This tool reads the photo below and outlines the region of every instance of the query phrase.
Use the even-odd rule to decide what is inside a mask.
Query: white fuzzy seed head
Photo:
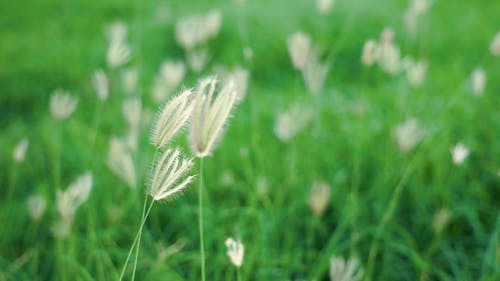
[[[190,16],[180,19],[177,23],[175,27],[175,34],[178,44],[187,50],[192,50],[196,46],[205,42],[209,39],[214,37],[218,34],[222,21],[221,15],[219,11],[212,11],[205,15],[198,15]]]
[[[492,41],[490,45],[490,52],[494,55],[496,56],[500,56],[500,32],[497,32]]]
[[[207,157],[213,150],[217,141],[221,136],[225,125],[229,117],[236,100],[236,92],[234,82],[230,80],[225,84],[217,95],[215,95],[217,81],[213,78],[205,78],[200,81],[196,90],[196,95],[191,119],[190,138],[191,147],[194,154],[198,157]]]
[[[414,118],[409,118],[403,123],[399,124],[394,128],[393,132],[393,136],[396,142],[399,149],[404,153],[410,151],[414,147],[422,140],[425,135],[425,130],[419,125],[418,121]]]
[[[450,150],[453,162],[456,165],[461,165],[468,156],[469,154],[469,150],[464,144],[459,142]]]
[[[326,14],[330,12],[335,3],[335,0],[316,0],[316,7],[319,13],[322,14]]]
[[[94,72],[92,76],[92,84],[100,100],[103,101],[107,100],[107,99],[109,95],[109,85],[107,77],[103,70],[99,69]]]
[[[424,61],[414,61],[411,57],[407,57],[402,60],[402,65],[406,73],[407,78],[411,86],[416,88],[417,87],[421,86],[425,78],[426,73],[427,69],[427,63]]]
[[[55,120],[63,120],[69,117],[73,112],[76,108],[78,102],[77,98],[73,97],[67,92],[61,90],[57,90],[52,93],[50,101],[50,110],[52,115]]]
[[[243,263],[244,255],[244,245],[239,240],[235,240],[231,237],[230,237],[226,239],[225,244],[227,248],[227,255],[230,259],[231,263],[237,267],[241,267]]]
[[[287,37],[287,45],[289,54],[292,61],[293,67],[298,70],[302,70],[306,65],[311,47],[311,40],[309,35],[302,32],[296,32]]]
[[[124,101],[122,107],[123,116],[129,127],[134,129],[139,127],[141,118],[142,108],[142,103],[140,98],[138,97],[133,97]]]
[[[486,72],[484,69],[480,68],[476,68],[471,75],[471,79],[472,93],[475,97],[479,97],[483,95],[484,90],[486,86],[486,80],[487,80],[486,76]]]
[[[309,53],[305,64],[302,69],[302,75],[305,83],[310,93],[315,94],[319,93],[323,87],[324,82],[330,66],[326,63],[321,63],[319,59],[319,52],[315,49],[311,49]]]
[[[374,64],[377,61],[378,57],[378,43],[374,40],[371,39],[367,41],[364,44],[362,52],[361,60],[364,65],[370,66]]]
[[[126,183],[130,188],[134,189],[136,186],[136,174],[135,170],[134,161],[127,143],[123,140],[113,136],[110,140],[110,146],[108,155],[107,164],[111,171]]]
[[[323,215],[328,206],[330,199],[331,189],[327,182],[314,182],[311,189],[309,200],[309,205],[312,212],[315,216],[319,217]]]
[[[122,41],[111,41],[108,47],[106,59],[107,63],[110,68],[116,68],[121,66],[127,63],[131,58],[131,49],[130,47],[126,42]]]
[[[33,195],[28,198],[28,209],[30,216],[33,221],[39,221],[43,216],[47,206],[45,198],[39,195]]]
[[[191,115],[194,104],[192,101],[192,90],[185,90],[179,95],[166,103],[162,110],[154,127],[152,135],[152,143],[158,148],[163,148],[172,138],[178,131],[184,127]]]
[[[182,179],[185,175],[192,168],[193,164],[192,158],[185,159],[182,157],[179,149],[167,149],[156,162],[152,171],[149,193],[155,201],[164,200],[182,191],[194,180],[194,176],[190,176]]]
[[[438,210],[434,216],[433,223],[433,228],[436,234],[441,234],[445,228],[449,221],[451,217],[451,213],[449,209],[445,208]]]
[[[132,94],[136,91],[139,77],[139,73],[137,69],[135,68],[127,68],[121,72],[121,80],[123,88],[127,94]]]
[[[359,265],[359,261],[355,258],[351,258],[346,262],[343,257],[332,257],[330,260],[330,281],[357,281],[361,280],[363,275],[364,271]]]
[[[16,163],[20,163],[24,161],[27,149],[28,149],[29,144],[29,140],[25,137],[17,144],[13,151],[13,158]]]

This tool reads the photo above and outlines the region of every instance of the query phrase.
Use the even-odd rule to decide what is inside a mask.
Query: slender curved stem
[[[138,231],[135,237],[132,245],[130,249],[123,267],[122,270],[119,280],[119,281],[123,280],[123,279],[128,262],[129,261],[136,244],[138,241],[142,232],[143,227],[151,210],[153,205],[155,201],[153,199],[146,213],[145,214],[144,218],[142,221]]]
[[[205,281],[205,262],[204,243],[203,220],[203,158],[200,158],[200,178],[199,182],[198,199],[198,220],[199,232],[200,250],[201,272],[201,281]]]
[[[141,241],[142,233],[142,231],[139,232],[139,237],[138,237],[136,250],[135,255],[133,271],[132,276],[132,281],[135,280],[135,273],[136,271],[138,258]],[[141,223],[145,218],[146,208],[147,200],[147,196],[146,194],[144,200],[143,204],[143,208],[141,218]]]

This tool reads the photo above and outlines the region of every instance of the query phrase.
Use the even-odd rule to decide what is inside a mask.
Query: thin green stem
[[[239,267],[237,267],[237,280],[240,281],[242,280],[241,275],[241,268]]]
[[[390,202],[383,216],[381,221],[377,227],[374,238],[372,244],[370,248],[367,266],[366,280],[371,280],[373,272],[374,263],[378,253],[380,238],[388,222],[391,220],[396,209],[406,182],[406,180],[409,175],[411,168],[411,163],[410,163],[398,184],[395,189]]]
[[[205,281],[205,261],[204,244],[203,221],[203,158],[200,158],[200,177],[198,195],[198,214],[199,212],[198,220],[199,232],[200,250],[201,272],[201,281]]]
[[[132,245],[129,251],[120,276],[119,281],[123,280],[123,279],[128,262],[129,261],[132,254],[133,250],[139,239],[143,229],[143,227],[151,210],[153,205],[155,201],[153,199],[151,203],[152,204],[150,204],[146,213],[143,220],[142,221],[137,233],[135,237]]]
[[[132,276],[132,281],[135,280],[135,273],[136,271],[138,258],[141,241],[142,233],[142,231],[140,231],[138,239],[137,244],[135,255],[133,271]],[[143,221],[145,217],[147,200],[147,195],[144,196],[143,208],[141,218],[141,222]]]

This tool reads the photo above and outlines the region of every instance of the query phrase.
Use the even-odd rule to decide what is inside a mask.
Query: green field
[[[196,88],[200,78],[216,75],[222,84],[237,65],[249,73],[246,97],[237,104],[213,153],[204,159],[202,176],[198,157],[189,174],[197,176],[184,192],[153,206],[143,230],[135,280],[200,280],[200,249],[198,225],[198,187],[203,178],[204,206],[204,246],[206,258],[206,280],[469,280],[500,281],[500,54],[495,55],[493,40],[500,30],[500,1],[433,1],[426,11],[421,13],[412,32],[404,22],[410,1],[337,0],[329,12],[321,15],[314,1],[284,0],[211,1],[107,0],[1,0],[0,11],[0,280],[118,280],[140,223],[156,151],[150,139],[156,112],[183,89]],[[194,49],[208,54],[206,63],[199,73],[186,65],[187,52],[176,39],[176,27],[182,19],[218,10],[221,20],[220,29]],[[312,46],[308,61],[316,55],[319,62],[328,66],[323,86],[314,94],[304,81],[302,72],[294,68],[287,47],[292,34],[299,31],[309,36]],[[77,178],[88,171],[93,175],[89,198],[78,207],[65,234],[56,231],[61,218],[59,197]],[[364,66],[361,58],[365,42],[370,39],[377,41],[378,59],[382,61],[383,30],[392,30],[389,41],[400,49],[401,62],[396,73],[389,73],[382,62]],[[110,140],[127,138],[135,176],[135,189],[113,171],[109,164]],[[158,103],[152,95],[163,61],[184,61],[187,70],[179,86],[171,88],[170,95]],[[109,25],[120,20],[128,26],[125,42],[132,50],[129,62],[112,68],[107,60]],[[55,120],[49,106],[52,94],[60,88],[79,100],[73,113],[65,120]],[[243,265],[239,270],[229,260],[225,243],[227,237],[239,238],[245,247]],[[408,80],[405,56],[426,62],[425,78],[415,86]],[[109,80],[109,98],[100,101],[92,84],[92,74],[101,68]],[[340,270],[330,263],[333,256],[356,262],[358,277],[339,279]],[[123,102],[140,100],[141,116],[133,130],[123,114]],[[311,188],[322,182],[331,191],[318,196],[326,201],[326,208],[313,213],[310,202]],[[181,148],[186,157],[193,157],[188,137],[190,129],[187,125],[168,146]],[[44,199],[47,207],[37,220],[30,211],[29,199],[36,195]],[[125,70],[137,70],[137,86],[129,91],[122,84]],[[480,68],[486,76],[484,89],[474,90],[473,72]],[[24,159],[13,158],[14,150],[23,138],[30,140]],[[466,147],[465,159],[453,159],[451,150],[460,143]],[[122,280],[132,280],[134,257]],[[322,75],[312,71],[312,80]]]

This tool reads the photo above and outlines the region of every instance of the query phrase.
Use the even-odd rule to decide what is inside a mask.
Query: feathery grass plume
[[[122,21],[116,21],[107,25],[104,31],[105,34],[109,42],[123,42],[126,40],[127,36],[128,28],[126,24]]]
[[[117,41],[110,42],[107,52],[107,56],[106,59],[107,63],[110,68],[116,68],[121,66],[125,64],[130,60],[131,56],[131,50],[129,46],[124,42],[118,41]]]
[[[469,150],[464,144],[459,142],[451,149],[450,150],[453,162],[456,165],[461,165],[468,156],[469,154]]]
[[[442,208],[434,215],[433,222],[432,227],[433,225],[434,232],[438,235],[442,233],[449,221],[451,217],[451,212],[446,208]]]
[[[168,258],[179,252],[184,248],[188,241],[184,238],[180,238],[173,244],[167,247],[163,246],[161,242],[157,242],[155,246],[158,253],[157,258],[157,262],[161,264],[165,262]]]
[[[131,149],[136,150],[138,145],[140,128],[142,112],[142,103],[140,97],[136,96],[125,100],[122,106],[122,110],[124,118],[128,125],[129,129],[127,135],[127,141],[128,145]]]
[[[302,75],[305,83],[310,93],[314,94],[318,94],[321,90],[323,86],[329,67],[328,63],[319,63],[319,52],[315,49],[311,49],[307,57],[306,63],[302,70]]]
[[[52,93],[50,101],[50,109],[52,116],[55,120],[63,120],[69,117],[73,112],[75,110],[78,103],[78,99],[73,97],[67,92],[61,90],[57,90]]]
[[[393,33],[385,30],[382,34],[382,39],[378,46],[378,64],[383,70],[392,75],[397,74],[400,70],[400,51],[399,47],[392,42],[392,35]]]
[[[52,230],[55,236],[61,238],[65,238],[69,233],[77,208],[88,200],[92,187],[92,175],[89,171],[80,176],[64,191],[57,189],[56,192],[56,203],[58,212],[60,216],[60,220],[55,224]]]
[[[311,188],[309,199],[309,205],[312,212],[316,217],[321,217],[327,208],[330,200],[331,189],[327,182],[314,182]]]
[[[159,73],[155,78],[153,86],[152,94],[153,100],[157,103],[163,102],[171,93],[173,90],[177,89],[184,78],[186,72],[186,68],[185,64],[181,61],[164,61],[161,66]]]
[[[186,50],[192,50],[196,46],[205,42],[209,39],[214,37],[218,34],[221,24],[222,20],[221,15],[219,11],[211,11],[205,15],[196,15],[183,18],[178,21],[175,27],[175,34],[177,42],[181,46]]]
[[[475,97],[479,97],[483,95],[484,90],[486,86],[486,81],[487,79],[485,70],[481,68],[477,68],[472,72],[471,77],[471,83],[472,93]]]
[[[359,265],[358,259],[352,258],[346,261],[343,257],[331,257],[330,262],[330,281],[357,281],[361,280],[363,275],[364,271]]]
[[[333,7],[335,3],[335,0],[316,0],[316,5],[317,11],[321,14],[326,14],[330,12]]]
[[[256,180],[256,187],[257,193],[261,198],[267,196],[269,192],[269,181],[265,176],[261,175],[259,175]]]
[[[122,86],[125,91],[126,94],[133,94],[137,89],[138,79],[139,73],[137,69],[135,68],[131,67],[121,71],[121,78]]]
[[[296,32],[291,35],[287,37],[287,45],[289,54],[294,68],[298,70],[302,70],[306,65],[311,47],[312,43],[309,35],[302,32]]]
[[[230,259],[230,260],[232,264],[239,268],[242,266],[244,257],[244,246],[241,242],[240,240],[235,240],[231,237],[230,237],[226,239],[225,244],[227,248],[227,255]]]
[[[413,148],[422,140],[425,135],[425,130],[419,125],[418,121],[414,118],[409,118],[404,122],[396,126],[393,131],[393,136],[395,140],[400,151],[405,153],[409,151]]]
[[[490,45],[490,51],[493,55],[498,56],[500,56],[500,31],[496,33]]]
[[[281,141],[286,142],[290,140],[296,135],[305,129],[312,119],[313,115],[312,109],[303,105],[299,104],[294,104],[286,111],[279,113],[276,119],[274,129],[275,134]]]
[[[149,193],[155,201],[164,200],[180,192],[193,181],[194,176],[189,176],[181,180],[181,178],[193,167],[193,158],[184,159],[181,155],[180,149],[167,149],[155,164],[155,166],[152,171]]]
[[[151,141],[156,148],[163,148],[171,139],[186,123],[190,117],[193,109],[194,104],[191,97],[192,95],[192,90],[184,90],[182,93],[165,104],[161,112],[153,129]]]
[[[432,4],[429,0],[410,0],[408,8],[405,13],[404,18],[404,25],[407,33],[412,34],[416,32],[419,19],[425,14]]]
[[[245,98],[248,87],[249,76],[249,72],[245,69],[238,65],[230,72],[228,76],[228,80],[230,80],[234,81],[236,90],[236,103],[240,102]]]
[[[219,93],[215,96],[217,79],[209,77],[205,78],[200,81],[196,90],[196,96],[194,102],[194,106],[191,118],[190,137],[191,148],[194,154],[198,157],[202,158],[210,154],[214,148],[218,139],[221,137],[225,124],[229,117],[236,100],[236,92],[234,82],[230,80],[223,86]]]
[[[209,52],[206,48],[202,48],[204,49],[196,50],[191,50],[187,52],[187,62],[191,70],[192,70],[197,73],[201,72],[209,60],[210,57]]]
[[[407,78],[409,82],[412,87],[420,87],[423,82],[424,81],[427,69],[427,63],[424,61],[414,61],[413,58],[409,57],[405,57],[403,60],[402,64],[404,69],[406,73]]]
[[[368,39],[364,44],[362,51],[361,62],[365,65],[370,66],[374,64],[377,61],[378,57],[378,44],[375,40],[371,39]]]
[[[33,221],[40,221],[44,214],[47,206],[45,198],[40,195],[36,194],[38,195],[32,195],[29,197],[27,202],[28,206],[28,211],[30,216]]]
[[[97,94],[97,95],[101,101],[106,101],[109,95],[109,85],[107,77],[103,70],[99,69],[93,73],[92,78],[92,84]]]
[[[110,146],[107,160],[107,164],[111,171],[127,184],[130,188],[134,189],[136,186],[136,175],[133,158],[128,147],[125,141],[121,139],[113,136],[110,140]]]
[[[15,162],[19,164],[20,163],[24,161],[27,149],[28,149],[29,143],[29,141],[25,136],[15,147],[13,151],[13,158]]]

